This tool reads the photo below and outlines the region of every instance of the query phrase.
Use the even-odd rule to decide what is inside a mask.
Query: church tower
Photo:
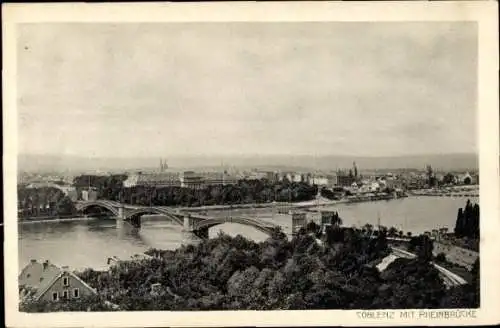
[[[162,159],[161,157],[160,159],[160,171],[162,172],[168,169],[168,166],[167,161]]]

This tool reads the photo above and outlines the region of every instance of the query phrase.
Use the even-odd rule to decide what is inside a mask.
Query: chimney
[[[44,263],[43,261],[43,269],[44,271],[48,268],[49,262],[47,259]]]

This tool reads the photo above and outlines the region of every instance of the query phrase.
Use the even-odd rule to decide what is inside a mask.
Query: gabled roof
[[[47,292],[54,284],[57,281],[65,274],[67,274],[79,282],[94,293],[96,293],[96,291],[73,273],[65,269],[62,269],[55,265],[47,261],[45,263],[32,260],[20,273],[18,282],[19,286],[28,287],[35,290],[35,293],[31,295],[37,300]]]
[[[44,269],[44,263],[40,262],[33,261],[25,267],[20,273],[18,282],[20,286],[29,287],[37,290],[45,289],[46,286],[53,284],[53,280],[59,275],[61,271],[58,267],[51,263],[47,263]]]

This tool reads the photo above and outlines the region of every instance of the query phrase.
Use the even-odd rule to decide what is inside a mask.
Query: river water
[[[128,224],[112,219],[99,219],[75,221],[18,224],[19,269],[23,268],[31,259],[48,260],[59,266],[67,265],[74,269],[83,269],[89,267],[96,269],[105,269],[107,265],[107,258],[114,256],[123,259],[142,253],[149,248],[174,249],[180,246],[183,239],[182,228],[160,217],[145,218],[140,230],[133,229]],[[379,216],[382,225],[389,227],[393,226],[400,230],[416,233],[447,226],[452,231],[455,223],[458,208],[465,206],[466,198],[430,197],[410,197],[396,200],[349,204],[342,204],[326,207],[326,209],[337,210],[345,226],[370,224],[375,225]],[[291,233],[291,221],[289,217],[277,214],[269,209],[247,210],[232,210],[232,215],[249,215],[281,225],[286,233]],[[258,241],[264,240],[267,235],[251,227],[227,223],[212,228],[209,233],[212,238],[221,230],[230,235],[240,235]],[[210,215],[229,215],[229,211],[219,211],[207,213]],[[318,216],[310,213],[309,218],[317,220]]]

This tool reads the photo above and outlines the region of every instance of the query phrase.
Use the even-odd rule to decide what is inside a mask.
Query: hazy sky
[[[178,24],[50,24],[24,25],[19,29],[18,48],[18,78],[19,152],[31,154],[77,154],[85,156],[165,156],[207,154],[306,154],[399,155],[429,153],[476,152],[477,29],[474,23],[237,23]]]

